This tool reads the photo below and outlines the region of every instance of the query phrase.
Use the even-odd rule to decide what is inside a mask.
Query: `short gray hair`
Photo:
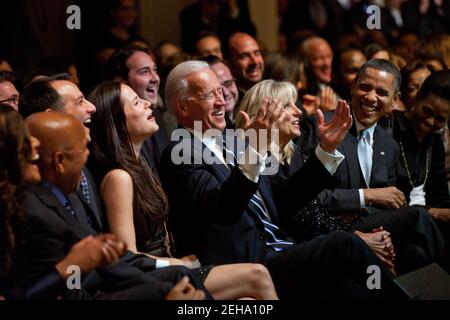
[[[166,106],[171,113],[175,115],[175,103],[179,100],[185,98],[188,88],[188,83],[186,79],[188,77],[192,74],[200,71],[206,69],[211,69],[207,62],[195,60],[191,60],[182,63],[176,66],[169,74],[166,81],[165,90],[165,96]]]

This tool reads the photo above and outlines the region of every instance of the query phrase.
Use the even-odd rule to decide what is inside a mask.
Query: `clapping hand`
[[[350,114],[350,109],[348,105],[345,100],[340,99],[332,119],[329,122],[325,122],[323,112],[319,109],[316,110],[318,132],[320,139],[320,147],[325,151],[333,154],[339,144],[340,144],[351,127],[352,123],[352,117]]]
[[[271,100],[270,98],[266,97],[258,108],[258,112],[255,118],[251,120],[248,114],[244,111],[240,111],[241,116],[244,118],[243,130],[249,130],[251,129],[256,130],[257,138],[256,142],[249,141],[252,145],[259,153],[264,154],[267,150],[268,147],[274,138],[272,135],[272,130],[278,130],[285,118],[286,114],[283,110],[283,105],[279,100],[275,99]]]

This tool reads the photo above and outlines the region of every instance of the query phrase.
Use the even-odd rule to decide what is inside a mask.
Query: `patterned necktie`
[[[77,217],[76,213],[71,205],[70,200],[68,199],[66,199],[66,201],[64,205],[64,206],[68,213],[69,212],[74,218],[78,218]]]
[[[370,177],[372,169],[372,164],[373,150],[370,144],[370,135],[368,130],[363,130],[360,135],[358,142],[358,156],[360,167],[364,177],[367,187],[371,186],[370,185]]]
[[[89,187],[87,179],[83,172],[81,172],[81,180],[79,188],[86,202],[89,204],[91,203],[91,200],[89,191]]]
[[[272,223],[269,219],[269,215],[264,205],[262,200],[256,192],[252,197],[249,202],[249,206],[257,215],[263,224],[265,230],[266,238],[266,245],[270,247],[276,251],[281,251],[295,244],[290,241],[285,240],[281,233],[279,227]],[[226,142],[223,138],[223,156],[225,160],[228,167],[232,169],[236,164],[236,158],[233,151],[226,148]]]

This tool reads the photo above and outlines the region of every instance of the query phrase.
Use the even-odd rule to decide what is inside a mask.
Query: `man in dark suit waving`
[[[225,125],[224,101],[221,86],[215,74],[206,63],[198,61],[188,61],[177,66],[168,76],[165,93],[168,108],[174,112],[181,127],[176,134],[180,137],[163,153],[161,172],[162,180],[170,201],[170,221],[179,253],[194,252],[202,263],[263,262],[268,267],[280,298],[356,296],[380,297],[379,294],[389,295],[391,287],[389,274],[370,250],[359,238],[351,234],[343,233],[320,237],[301,244],[296,244],[278,226],[282,215],[291,213],[316,196],[323,188],[343,158],[335,149],[347,132],[352,120],[347,105],[341,101],[332,121],[325,123],[321,112],[318,116],[319,132],[322,140],[313,157],[277,191],[285,195],[283,207],[290,212],[278,212],[277,207],[268,177],[263,174],[266,169],[267,151],[267,141],[271,141],[270,129],[276,130],[285,115],[279,101],[264,101],[254,122],[247,121],[246,130],[254,129],[257,139],[250,139],[250,146],[241,141],[242,148],[236,150],[237,138],[229,134],[221,135]],[[383,290],[368,290],[366,284],[367,276],[366,271],[368,265],[378,265],[382,273]],[[291,197],[294,190],[302,195],[301,199]]]

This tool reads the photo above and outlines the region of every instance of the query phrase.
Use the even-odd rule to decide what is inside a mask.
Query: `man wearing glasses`
[[[199,59],[206,62],[207,62],[218,78],[222,87],[223,96],[225,101],[225,112],[226,128],[233,129],[235,128],[235,120],[234,122],[235,113],[237,110],[235,107],[237,103],[239,96],[239,92],[236,83],[235,78],[233,78],[232,74],[226,62],[218,57],[211,55]]]
[[[18,111],[19,93],[13,83],[11,79],[7,73],[0,73],[0,103],[8,105],[14,109],[14,110]]]

